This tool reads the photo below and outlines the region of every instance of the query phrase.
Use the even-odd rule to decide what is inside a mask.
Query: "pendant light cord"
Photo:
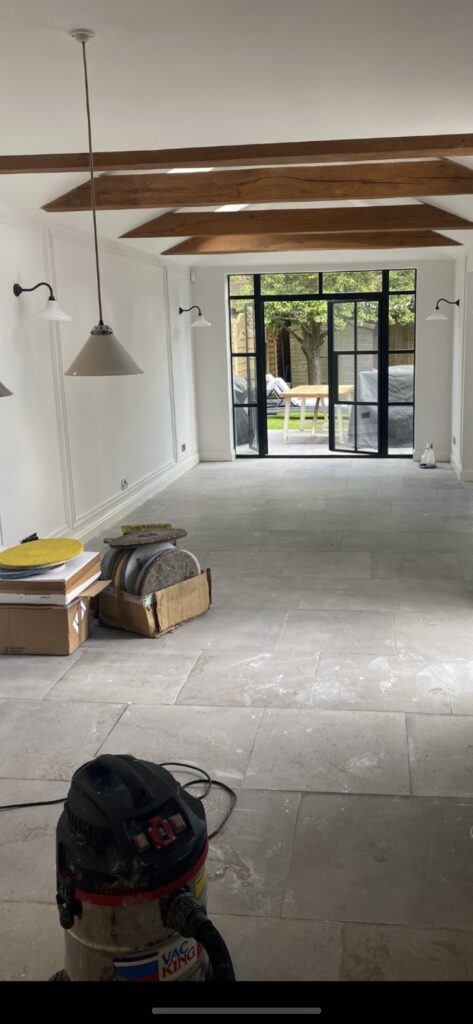
[[[91,116],[90,109],[88,79],[86,53],[86,43],[81,41],[83,57],[86,103],[88,130],[89,156],[91,195],[94,237],[98,301],[99,311],[99,323],[103,324],[100,272],[99,261],[96,212],[95,180],[94,175],[94,165],[92,143]]]

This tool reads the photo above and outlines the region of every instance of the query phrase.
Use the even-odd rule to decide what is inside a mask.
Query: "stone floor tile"
[[[246,768],[262,713],[260,708],[214,708],[177,705],[168,706],[134,705],[129,707],[100,750],[104,753],[128,753],[157,762],[182,761],[202,767],[223,781],[241,780]]]
[[[243,788],[257,788],[322,792],[378,793],[409,793],[409,782],[405,722],[403,714],[353,711],[324,711],[283,709],[271,710],[266,708],[257,734],[243,783]]]
[[[48,981],[58,970],[62,970],[64,965],[64,932],[59,923],[57,908],[43,903],[19,902],[2,902],[0,906],[0,947],[2,952],[0,964],[0,981]]]
[[[413,794],[435,796],[468,797],[473,796],[473,716],[461,716],[409,715],[407,719],[409,755]]]
[[[57,700],[141,703],[170,704],[174,703],[196,660],[196,656],[166,654],[161,652],[157,643],[154,653],[141,652],[139,648],[134,652],[117,653],[100,650],[89,649],[78,663],[69,669],[62,679],[49,693],[47,699]]]
[[[226,915],[212,915],[212,919],[226,941],[234,965],[237,981],[285,981],[289,982],[338,981],[340,974],[341,938],[341,926],[332,922],[282,920],[276,917],[243,917]]]
[[[0,656],[0,697],[28,698],[39,699],[45,696],[58,681],[82,657],[83,647],[67,657],[29,656],[14,655],[8,656]]]
[[[177,704],[192,704],[214,706],[311,707],[315,681],[316,657],[310,654],[290,656],[268,652],[254,658],[235,654],[200,655],[177,699]]]
[[[473,658],[473,606],[470,611],[460,610],[453,614],[448,608],[443,614],[439,611],[428,613],[401,612],[394,615],[394,628],[396,648],[398,652],[406,652],[444,661],[454,660],[458,657]]]
[[[51,806],[43,806],[1,811],[0,818],[1,899],[8,901],[37,901],[41,903],[55,903],[56,883],[56,862],[55,839],[56,826],[63,807],[62,802]],[[0,804],[5,805],[66,798],[70,780],[55,782],[14,779],[0,779]]]
[[[72,706],[70,702],[11,700],[0,700],[0,745],[2,752],[2,774],[4,778],[69,779],[73,771],[88,759],[94,757],[123,712],[125,705],[77,702]]]
[[[402,981],[473,981],[473,935],[469,932],[444,929],[421,929],[384,925],[351,924],[343,927],[342,981]]]
[[[449,928],[473,931],[473,882],[471,868],[471,823],[473,819],[473,800],[465,801],[354,795],[349,796],[307,794],[302,796],[282,916],[339,921],[407,925],[415,927]]]
[[[232,815],[222,832],[210,841],[208,861],[208,885],[209,913],[224,913],[240,915],[278,916],[281,911],[300,797],[297,793],[247,792],[239,790],[237,803]]]
[[[335,653],[394,654],[393,614],[387,612],[339,611],[289,611],[282,633],[279,645],[280,651],[307,651],[327,653]]]
[[[451,708],[444,663],[427,660],[415,655],[376,656],[358,655],[341,655],[337,657],[322,654],[318,662],[315,685],[312,696],[312,706],[322,709],[356,709],[360,710],[429,712],[435,714],[450,714]],[[473,711],[473,684],[471,705]]]

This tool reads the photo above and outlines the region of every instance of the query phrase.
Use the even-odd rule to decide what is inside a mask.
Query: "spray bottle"
[[[420,460],[420,468],[429,469],[436,468],[436,464],[435,455],[432,442],[427,442],[424,452]]]

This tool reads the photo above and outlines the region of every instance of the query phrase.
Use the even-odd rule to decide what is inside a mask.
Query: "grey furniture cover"
[[[413,444],[413,413],[412,406],[407,404],[403,407],[403,403],[413,403],[414,367],[407,365],[390,366],[389,373],[388,398],[390,403],[400,402],[400,406],[389,409],[389,446],[396,448],[411,448]],[[378,444],[378,370],[362,371],[358,374],[358,402],[373,402],[372,406],[358,406],[357,437],[357,448],[376,449]],[[355,408],[351,407],[348,442],[354,444],[354,426]]]
[[[235,442],[236,446],[244,445],[248,444],[251,447],[256,447],[257,441],[257,411],[255,407],[239,407],[239,404],[249,401],[256,401],[256,396],[251,393],[248,397],[248,390],[246,381],[238,375],[234,375],[233,380],[234,419],[235,425]]]

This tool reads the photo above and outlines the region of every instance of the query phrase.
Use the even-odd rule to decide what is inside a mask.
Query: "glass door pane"
[[[379,301],[360,301],[332,301],[329,317],[329,357],[331,370],[330,391],[330,449],[336,451],[348,451],[379,454],[379,418],[378,414],[379,396],[378,366],[379,344]]]
[[[255,317],[255,306],[253,298],[230,298],[231,367],[232,371],[234,438],[236,453],[240,455],[258,455],[260,451],[258,423],[258,406],[257,367]]]
[[[285,298],[281,300],[264,299],[265,366],[266,372],[266,418],[269,455],[298,456],[327,455],[329,451],[328,438],[328,347],[327,301]]]

